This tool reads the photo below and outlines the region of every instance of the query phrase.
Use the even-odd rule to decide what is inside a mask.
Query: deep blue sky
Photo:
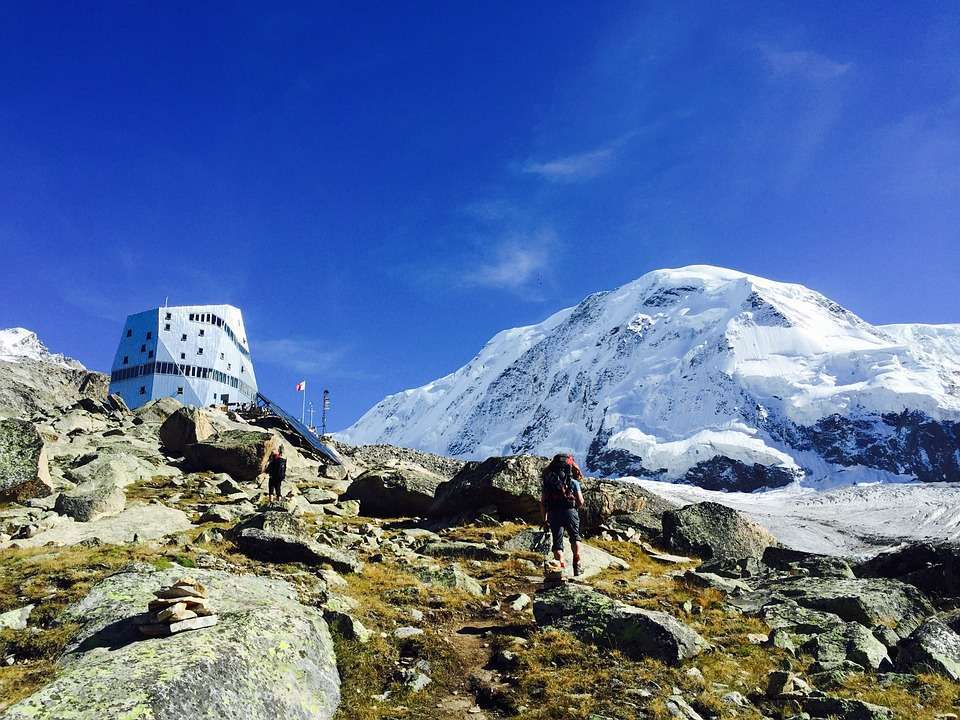
[[[432,380],[462,365],[499,329],[535,322],[597,290],[615,287],[652,269],[698,263],[723,265],[816,288],[873,322],[960,322],[960,4],[944,2],[832,2],[738,3],[545,2],[268,4],[256,3],[5,3],[0,14],[0,325],[34,328],[50,347],[107,370],[126,314],[162,304],[231,302],[243,308],[262,390],[296,408],[293,383],[306,376],[314,400],[325,385],[333,392],[332,426],[343,427],[385,394]]]

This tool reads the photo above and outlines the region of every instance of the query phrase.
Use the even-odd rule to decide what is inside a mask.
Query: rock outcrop
[[[91,483],[60,494],[57,498],[54,508],[57,512],[80,522],[90,522],[106,516],[119,514],[126,506],[126,497],[123,488],[111,483]]]
[[[695,656],[707,648],[707,644],[701,636],[668,613],[644,610],[610,598],[592,589],[572,584],[562,584],[536,594],[533,610],[537,624],[542,627],[556,627],[568,630],[584,641],[603,647],[615,648],[632,658],[653,658],[669,664],[677,664],[684,660]]]
[[[310,540],[273,531],[254,528],[248,528],[241,531],[236,537],[236,542],[241,551],[253,558],[275,562],[299,562],[311,565],[321,565],[328,564],[339,572],[355,572],[361,569],[362,565],[355,556],[328,545]]]
[[[197,569],[189,572],[207,588],[211,601],[220,611],[220,624],[194,632],[183,632],[164,638],[142,638],[135,622],[158,588],[175,583],[186,571],[178,566],[159,572],[148,566],[134,566],[97,584],[86,597],[67,611],[67,619],[81,626],[60,662],[57,676],[47,685],[7,710],[3,720],[102,720],[106,718],[157,718],[242,717],[251,720],[275,720],[280,717],[298,720],[327,720],[333,717],[340,700],[339,681],[331,638],[320,611],[300,604],[293,589],[284,581]]]
[[[0,501],[22,501],[32,498],[45,497],[53,493],[44,442],[35,426],[28,421],[17,419],[0,419]]]
[[[395,517],[422,517],[427,515],[433,502],[437,488],[446,479],[426,469],[409,462],[399,461],[376,466],[364,472],[352,482],[345,493],[340,498],[344,500],[357,500],[360,504],[360,512],[366,516],[390,518]]]
[[[449,481],[438,486],[433,504],[430,509],[430,516],[436,518],[467,516],[483,508],[494,508],[501,519],[520,519],[538,525],[541,521],[540,500],[542,485],[542,472],[549,462],[547,458],[527,455],[492,457],[482,462],[469,462]],[[589,534],[613,516],[642,512],[648,512],[656,515],[674,506],[637,485],[625,483],[614,483],[593,478],[584,478],[581,484],[586,505],[581,512],[581,532]]]
[[[892,631],[898,638],[904,638],[914,631],[924,620],[935,612],[929,601],[914,587],[894,580],[874,579],[851,579],[806,577],[780,583],[775,586],[777,592],[801,606],[834,614],[845,621],[859,623],[868,628],[882,626]]]
[[[913,673],[930,672],[941,674],[956,682],[960,680],[960,636],[940,620],[933,618],[927,620],[900,644],[897,659],[897,666],[900,671]]]
[[[214,429],[206,413],[199,409],[191,406],[186,406],[178,409],[167,418],[160,427],[159,432],[160,441],[166,451],[176,454],[181,454],[187,445],[203,442],[214,434]]]
[[[926,543],[909,544],[891,551],[880,554],[859,564],[855,570],[859,576],[897,579],[910,584],[934,597],[945,598],[960,597],[960,544],[954,542]]]
[[[186,445],[183,451],[189,467],[195,471],[225,472],[238,481],[247,482],[255,480],[264,471],[270,456],[278,448],[278,438],[270,433],[254,431],[233,430],[221,433],[215,437],[202,442]]]
[[[697,555],[704,559],[727,559],[760,558],[766,548],[777,542],[771,533],[739,512],[721,504],[710,502],[704,502],[665,512],[662,517],[664,541],[668,547],[679,552]]]

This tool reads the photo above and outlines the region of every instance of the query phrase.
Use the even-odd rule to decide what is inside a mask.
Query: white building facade
[[[256,399],[257,385],[241,311],[232,305],[204,305],[194,306],[162,307],[127,316],[112,367],[110,392],[120,395],[131,409],[154,399],[166,396],[174,397],[183,403],[198,406],[253,403]]]

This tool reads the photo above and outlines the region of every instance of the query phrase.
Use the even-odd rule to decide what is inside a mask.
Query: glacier
[[[337,437],[352,444],[386,443],[469,459],[508,454],[573,452],[593,474],[686,483],[713,490],[746,491],[796,484],[834,485],[839,477],[897,481],[960,481],[960,325],[872,325],[815,290],[718,267],[697,265],[654,271],[616,289],[595,293],[538,324],[499,332],[464,367],[427,385],[388,396]]]

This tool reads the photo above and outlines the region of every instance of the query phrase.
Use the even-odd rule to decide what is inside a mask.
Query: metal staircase
[[[304,439],[313,449],[331,462],[337,465],[342,465],[343,461],[335,450],[321,442],[319,438],[297,419],[286,411],[279,405],[271,401],[262,394],[257,392],[257,406],[269,411],[284,421],[290,428]]]

